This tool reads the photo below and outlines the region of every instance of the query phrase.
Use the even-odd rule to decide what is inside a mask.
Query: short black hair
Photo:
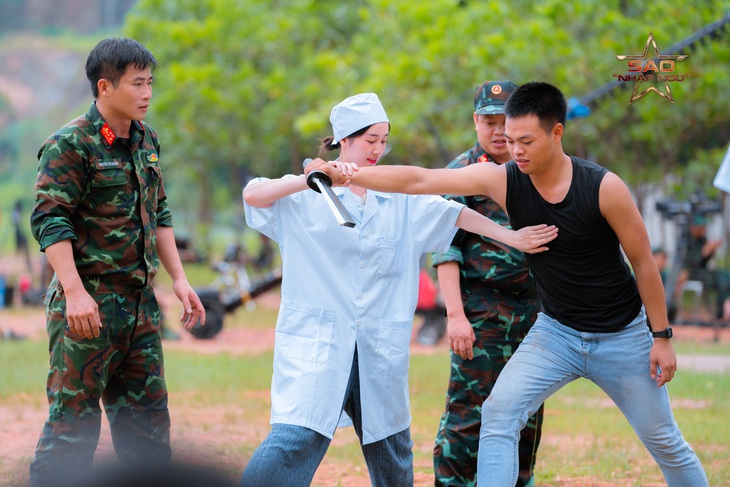
[[[538,117],[541,126],[548,134],[557,123],[566,124],[567,104],[565,97],[557,87],[545,82],[528,82],[518,87],[509,97],[505,105],[505,118],[515,118],[530,115],[534,115]]]
[[[138,69],[155,68],[157,63],[155,56],[146,48],[135,40],[128,38],[108,38],[99,42],[90,53],[87,58],[85,67],[87,78],[90,82],[94,98],[98,98],[98,80],[106,79],[116,86],[130,64]]]

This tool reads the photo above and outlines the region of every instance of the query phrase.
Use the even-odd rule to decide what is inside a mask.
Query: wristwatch
[[[672,329],[671,327],[667,327],[666,329],[662,331],[652,332],[652,336],[655,338],[672,338],[673,334]]]

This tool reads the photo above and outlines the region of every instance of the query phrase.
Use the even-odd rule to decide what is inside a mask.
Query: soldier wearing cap
[[[448,322],[448,336],[451,348],[451,363],[445,410],[441,418],[434,446],[434,472],[437,486],[471,486],[476,484],[477,458],[481,420],[481,405],[489,395],[498,375],[536,319],[539,303],[535,282],[522,252],[484,236],[459,230],[448,252],[432,254],[432,264],[437,266],[439,281],[447,310]],[[446,167],[457,168],[473,164],[504,164],[511,159],[504,134],[504,106],[509,94],[518,86],[511,81],[485,81],[475,92],[473,118],[477,139],[475,146],[457,157]],[[519,448],[520,466],[517,486],[532,485],[533,469],[540,437],[543,410],[542,406],[522,432]],[[499,205],[486,196],[447,196],[448,199],[456,200],[508,228],[508,217]]]
[[[161,262],[172,279],[174,290],[184,309],[181,321],[188,328],[205,319],[204,307],[188,282],[175,245],[171,216],[162,180],[159,140],[155,131],[143,121],[150,104],[155,56],[133,39],[102,39],[88,56],[85,69],[95,99],[87,113],[73,120],[50,136],[40,149],[31,230],[55,271],[45,299],[50,356],[47,390],[50,414],[44,426],[30,468],[30,486],[69,484],[90,472],[100,433],[102,402],[108,418],[115,451],[124,465],[148,462],[160,465],[170,461],[170,425],[160,332],[160,311],[152,285]]]

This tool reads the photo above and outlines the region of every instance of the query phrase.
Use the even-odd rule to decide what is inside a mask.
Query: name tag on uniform
[[[96,168],[100,170],[112,168],[118,168],[122,167],[122,163],[121,161],[111,160],[106,161],[102,160],[100,161],[96,161],[96,165],[95,163]]]

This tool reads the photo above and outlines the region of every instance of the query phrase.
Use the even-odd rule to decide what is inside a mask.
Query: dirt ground
[[[21,486],[27,478],[27,466],[33,452],[41,426],[46,418],[47,408],[42,397],[19,397],[10,405],[0,406],[0,478],[0,485]],[[173,428],[173,442],[176,458],[195,458],[196,452],[192,450],[192,445],[232,444],[250,437],[253,443],[262,433],[246,424],[220,426],[215,418],[237,414],[237,405],[227,405],[219,411],[207,411],[204,416],[193,408],[178,407],[171,413],[175,424],[184,425],[184,428]],[[224,351],[232,353],[258,353],[273,347],[274,331],[269,329],[259,330],[240,328],[225,329],[212,340],[198,340],[183,330],[178,341],[164,341],[167,349],[182,349],[212,354]],[[28,312],[15,313],[0,309],[0,331],[6,334],[9,330],[33,340],[45,340],[45,328],[43,308],[23,308]],[[315,478],[314,485],[324,486],[365,487],[370,485],[363,465],[345,465],[329,461],[326,457]],[[680,367],[730,373],[730,357],[679,356]],[[725,343],[730,343],[730,329],[724,329],[717,333],[713,328],[682,326],[675,328],[675,336],[706,340],[718,339]],[[625,484],[601,481],[589,477],[563,479],[554,484],[563,487],[621,487]],[[415,341],[415,327],[412,354],[426,354],[446,350],[448,346],[445,339],[432,347],[420,345]],[[104,423],[97,458],[112,457],[108,426]],[[257,306],[278,308],[278,294],[274,292],[257,298]],[[242,460],[231,453],[222,458],[218,452],[216,462],[228,465],[238,465]],[[432,485],[433,480],[430,474],[417,473],[416,486]],[[354,433],[350,436],[338,434],[334,441],[354,441]],[[571,440],[543,438],[544,442],[562,443]],[[0,273],[7,271],[8,262],[0,260]],[[164,294],[161,299],[162,306],[170,306]]]

